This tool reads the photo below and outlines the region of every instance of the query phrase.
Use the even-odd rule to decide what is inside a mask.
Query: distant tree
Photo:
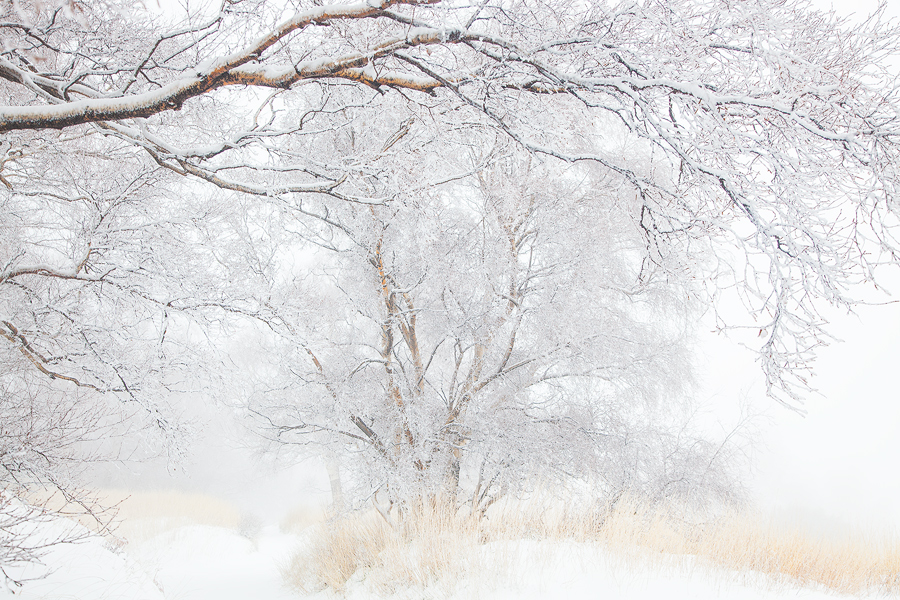
[[[6,351],[33,369],[2,373],[93,394],[137,400],[165,428],[151,401],[171,380],[172,355],[158,345],[175,337],[168,318],[218,327],[225,315],[249,316],[295,344],[306,333],[289,330],[303,321],[278,290],[296,274],[295,238],[339,251],[359,272],[358,289],[344,288],[337,315],[350,299],[370,321],[384,310],[380,342],[364,329],[352,344],[369,339],[387,386],[368,381],[372,412],[395,406],[400,364],[413,372],[428,363],[419,339],[443,340],[446,335],[420,332],[426,317],[409,318],[435,298],[415,296],[435,270],[419,283],[412,266],[392,262],[411,253],[417,216],[437,214],[443,201],[457,228],[477,214],[485,260],[501,261],[500,247],[518,234],[511,230],[552,206],[574,233],[596,220],[545,186],[528,193],[496,176],[528,155],[541,177],[580,198],[591,197],[573,179],[589,176],[628,228],[605,230],[628,245],[616,262],[638,288],[651,281],[666,293],[640,297],[701,307],[732,291],[745,301],[771,396],[799,409],[814,349],[828,338],[816,302],[853,306],[852,286],[874,280],[877,266],[897,263],[898,90],[890,66],[900,47],[900,30],[877,14],[855,29],[799,0],[650,0],[626,2],[384,0],[330,5],[302,1],[226,0],[175,20],[135,9],[130,2],[24,1],[0,4],[0,95],[2,239],[0,306]],[[499,303],[498,281],[533,281],[530,300],[552,312],[533,276],[517,269],[511,253],[459,310],[489,318],[477,333],[451,332],[464,350],[458,371],[482,391],[523,376],[514,354],[536,367],[583,361],[583,370],[619,364],[633,343],[635,356],[657,356],[670,331],[644,327],[635,308],[610,325],[635,334],[609,356],[593,356],[581,336],[597,329],[538,327],[552,356],[536,359],[537,341],[516,339],[508,360],[500,342],[526,318],[513,293]],[[549,252],[557,274],[573,273],[555,253],[569,231],[554,230],[554,216],[542,215],[538,224],[558,239],[522,239],[520,250]],[[413,427],[432,427],[438,414],[412,402],[424,380],[407,374],[401,399]],[[434,379],[449,405],[472,412],[471,395],[449,383],[441,366]],[[340,381],[341,369],[309,345],[322,367],[321,384]],[[422,444],[396,464],[412,474],[426,458]],[[367,276],[383,296],[377,308],[365,299]],[[596,285],[568,274],[573,296]],[[514,195],[493,207],[491,185]],[[612,292],[596,310],[620,310]],[[447,251],[453,268],[478,267]],[[176,346],[185,348],[201,336],[185,333]],[[542,199],[531,215],[529,195]],[[472,161],[454,160],[465,147]],[[364,444],[374,439],[355,424]],[[721,327],[748,324],[721,318]],[[441,460],[453,474],[452,453]],[[576,255],[591,248],[569,243]]]

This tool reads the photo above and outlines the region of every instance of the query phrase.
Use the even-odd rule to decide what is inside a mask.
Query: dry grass
[[[893,535],[871,535],[849,531],[839,534],[819,535],[775,523],[761,515],[741,512],[728,512],[703,521],[691,520],[683,512],[660,509],[648,509],[635,502],[626,502],[610,513],[597,530],[597,540],[617,551],[638,547],[667,555],[689,555],[697,557],[699,564],[718,567],[737,573],[768,575],[770,581],[807,587],[823,587],[835,592],[849,594],[879,593],[897,595],[900,591],[900,541]]]
[[[327,511],[323,506],[307,505],[302,505],[296,507],[287,514],[280,522],[280,528],[283,532],[297,534],[301,534],[310,527],[323,522],[327,517]]]
[[[446,503],[423,503],[407,509],[396,527],[391,527],[376,511],[350,514],[313,527],[309,547],[295,556],[283,574],[290,583],[304,593],[318,591],[327,587],[341,592],[353,576],[365,574],[368,580],[378,591],[389,594],[399,589],[426,586],[446,576],[457,577],[465,570],[469,551],[481,542],[481,524],[476,520],[449,510]]]
[[[114,531],[115,535],[132,542],[143,541],[170,530],[187,525],[207,525],[235,529],[239,529],[241,524],[241,516],[238,510],[226,501],[204,494],[172,491],[132,492],[108,490],[102,493],[106,503],[118,505],[117,526]]]
[[[844,594],[900,594],[900,544],[895,537],[853,534],[814,536],[747,513],[732,512],[701,520],[681,510],[649,508],[635,501],[621,501],[613,508],[606,506],[579,507],[545,498],[534,498],[526,502],[511,502],[493,507],[486,518],[480,520],[452,510],[444,503],[423,503],[409,509],[397,519],[399,525],[392,529],[377,513],[351,514],[311,529],[309,547],[295,558],[284,573],[289,582],[306,593],[327,587],[340,592],[352,578],[363,578],[376,591],[387,594],[406,588],[425,587],[439,581],[456,581],[478,569],[477,558],[484,543],[524,540],[583,541],[615,557],[633,557],[662,566],[668,557],[695,556],[689,564],[755,580],[762,573],[770,584],[826,588]]]
[[[663,551],[696,554],[719,566],[738,571],[749,570],[766,574],[805,586],[823,586],[833,591],[848,594],[879,593],[900,595],[900,544],[894,536],[878,536],[849,532],[840,535],[816,536],[772,524],[760,526],[758,521],[743,515],[732,515],[705,528],[695,528],[697,534],[680,536],[666,546]]]

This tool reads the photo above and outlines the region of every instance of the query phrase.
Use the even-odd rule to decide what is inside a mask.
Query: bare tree
[[[265,307],[244,286],[254,285],[254,262],[265,261],[260,248],[249,249],[248,232],[233,205],[224,210],[203,192],[171,186],[175,177],[120,140],[89,133],[52,140],[31,139],[5,164],[0,227],[0,434],[0,489],[23,506],[7,504],[18,523],[20,510],[32,515],[68,514],[74,510],[94,511],[95,502],[82,488],[79,475],[88,463],[98,460],[118,460],[140,442],[140,455],[163,454],[176,461],[185,450],[184,427],[176,415],[183,410],[172,405],[192,392],[196,400],[217,381],[215,339],[227,334],[234,320],[267,315]],[[22,542],[0,538],[0,566],[19,560]],[[45,500],[51,492],[57,495],[49,505]]]
[[[224,2],[171,27],[111,3],[9,4],[5,10],[2,75],[8,106],[0,110],[0,129],[10,132],[74,127],[124,139],[175,173],[199,178],[226,190],[294,202],[309,194],[367,203],[388,203],[393,194],[372,194],[365,178],[386,177],[405,130],[437,126],[494,127],[534,154],[565,162],[591,161],[625,178],[644,200],[648,243],[663,253],[673,238],[716,238],[754,257],[736,277],[764,335],[760,350],[771,393],[797,405],[810,352],[824,337],[812,298],[847,304],[847,286],[872,277],[873,265],[896,259],[891,211],[896,171],[896,89],[886,68],[898,45],[898,29],[876,15],[855,29],[800,2],[757,0],[735,4],[696,0],[608,3],[442,2],[435,0],[393,0],[324,6],[244,0]],[[413,118],[395,130],[398,138],[360,147],[350,138],[344,151],[321,147],[322,132],[350,130],[354,107],[376,108],[402,96]],[[647,172],[603,143],[623,132],[652,150],[658,173]],[[13,159],[27,137],[18,132],[8,138]],[[622,126],[595,129],[606,116]],[[375,128],[391,120],[374,118],[367,125]]]
[[[879,12],[855,29],[798,1],[652,0],[625,2],[383,0],[329,5],[303,1],[229,0],[205,7],[173,24],[123,3],[71,1],[2,3],[0,131],[5,132],[0,177],[4,213],[1,282],[5,342],[34,368],[30,373],[101,395],[165,388],[170,354],[158,344],[174,338],[168,319],[198,319],[216,328],[224,315],[246,315],[295,340],[306,338],[276,285],[289,275],[293,235],[355,259],[361,281],[376,281],[377,306],[342,289],[378,327],[371,362],[353,375],[361,378],[377,369],[386,386],[371,381],[372,406],[401,415],[398,429],[374,441],[363,405],[350,415],[359,442],[377,448],[406,438],[411,454],[391,464],[414,472],[433,459],[431,447],[475,446],[475,430],[440,429],[473,410],[476,395],[520,378],[525,371],[567,364],[583,371],[622,368],[625,387],[643,363],[662,374],[672,361],[652,361],[671,332],[645,327],[635,310],[620,313],[609,325],[629,330],[616,355],[598,355],[575,327],[566,341],[544,321],[544,355],[519,334],[527,318],[517,286],[536,294],[540,277],[518,265],[537,241],[523,234],[534,215],[526,193],[516,203],[452,209],[460,223],[478,213],[484,256],[498,262],[474,291],[441,309],[470,328],[477,314],[485,323],[446,338],[423,333],[420,308],[437,300],[416,295],[436,273],[393,263],[417,244],[415,214],[430,215],[457,187],[489,199],[492,177],[512,154],[527,154],[548,178],[586,198],[568,179],[589,172],[625,222],[626,248],[610,247],[632,281],[616,281],[598,313],[616,314],[619,294],[654,280],[663,292],[646,298],[687,306],[712,302],[725,290],[735,290],[746,304],[771,396],[799,409],[814,348],[828,338],[816,302],[853,306],[852,285],[873,281],[879,264],[896,264],[897,86],[888,66],[900,47],[900,31]],[[304,363],[332,386],[358,366],[335,363],[310,344]],[[552,206],[578,232],[577,203],[542,189],[536,211]],[[430,384],[442,392],[448,413],[405,413]],[[565,230],[542,252],[569,251],[580,260],[582,248]],[[460,363],[449,371],[427,366],[454,347]],[[591,287],[573,275],[567,293],[578,295]],[[444,453],[442,472],[455,478],[454,453]],[[458,234],[459,244],[481,251],[474,240]],[[545,404],[547,420],[561,418],[553,404]],[[541,231],[552,230],[553,217],[542,216]],[[465,149],[470,162],[447,159]],[[509,142],[515,152],[491,151]],[[424,430],[440,436],[425,445]]]
[[[712,460],[713,446],[694,435],[666,437],[666,429],[688,408],[685,393],[690,387],[687,341],[701,305],[690,298],[697,269],[673,255],[665,264],[646,265],[641,199],[620,180],[577,166],[560,174],[536,165],[507,146],[498,146],[490,168],[479,169],[472,178],[384,206],[347,206],[331,214],[341,233],[315,262],[319,267],[302,266],[281,298],[285,322],[281,341],[265,354],[274,358],[261,373],[251,404],[267,435],[278,444],[325,446],[342,458],[359,500],[379,491],[392,502],[428,495],[449,495],[482,512],[501,496],[536,485],[580,479],[614,496],[626,490],[656,496],[682,495],[693,486],[703,487],[702,495],[721,497],[730,490],[727,460]],[[663,463],[678,456],[681,467]],[[471,163],[482,164],[485,157],[470,156]]]
[[[22,385],[29,378],[4,359],[0,398],[0,581],[7,587],[21,585],[28,571],[21,569],[25,564],[39,562],[45,551],[56,544],[73,542],[106,531],[116,512],[93,493],[81,487],[81,474],[96,459],[108,459],[119,445],[115,441],[136,433],[130,429],[133,423],[126,407],[112,401],[103,402],[88,395],[48,382]],[[80,522],[66,522],[59,517],[74,519]]]

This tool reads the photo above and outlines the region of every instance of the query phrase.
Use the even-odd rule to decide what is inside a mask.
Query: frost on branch
[[[813,12],[804,3],[761,0],[729,4],[711,0],[679,0],[662,3],[502,3],[383,2],[285,8],[273,2],[226,2],[174,25],[108,4],[7,5],[3,32],[5,49],[0,67],[7,107],[0,109],[4,129],[72,127],[116,137],[134,145],[170,172],[233,192],[270,198],[322,193],[344,201],[380,204],[401,190],[384,186],[398,148],[346,139],[348,150],[323,147],[319,140],[373,126],[351,115],[364,107],[377,111],[403,102],[417,127],[441,135],[441,125],[496,129],[534,155],[556,163],[588,161],[624,178],[644,202],[646,234],[662,249],[684,235],[712,239],[745,255],[747,268],[733,277],[765,338],[759,348],[771,394],[797,407],[805,387],[803,373],[813,350],[825,337],[812,298],[847,305],[850,285],[872,280],[875,265],[896,260],[894,201],[897,145],[897,90],[887,66],[898,47],[898,28],[876,16],[853,30],[832,15]],[[656,177],[613,148],[622,138],[645,147]]]
[[[644,263],[646,240],[640,222],[642,200],[616,178],[597,178],[597,169],[572,167],[559,177],[500,145],[490,167],[478,169],[468,181],[409,196],[383,207],[344,205],[331,213],[342,234],[315,258],[316,268],[302,267],[278,301],[290,325],[270,353],[280,359],[259,370],[250,406],[266,435],[278,445],[324,446],[341,459],[358,500],[375,492],[395,502],[425,494],[447,494],[482,512],[501,496],[542,483],[584,481],[613,495],[639,491],[654,499],[726,496],[732,491],[726,465],[714,459],[715,445],[693,437],[667,438],[663,429],[681,417],[689,369],[685,344],[700,305],[690,300],[692,272],[675,257],[663,264]]]
[[[597,439],[598,423],[628,423],[595,408],[660,404],[676,378],[678,337],[698,311],[734,291],[745,303],[745,319],[720,316],[720,327],[751,326],[771,396],[799,409],[815,348],[827,340],[819,303],[853,307],[856,284],[874,282],[878,266],[897,263],[898,88],[889,67],[900,47],[900,31],[878,13],[856,29],[801,2],[694,0],[625,2],[389,1],[324,5],[307,1],[228,0],[172,20],[114,2],[23,2],[2,4],[0,201],[5,209],[0,277],[4,342],[35,378],[136,402],[164,430],[171,429],[157,398],[198,361],[197,339],[214,340],[245,318],[266,328],[292,366],[281,397],[272,389],[261,417],[326,443],[343,440],[373,463],[362,483],[472,479],[473,498],[514,464],[541,471],[538,459],[517,453],[527,442],[547,456],[593,457],[598,447],[631,449],[629,434]],[[285,389],[335,409],[310,415]],[[281,410],[300,410],[294,421],[278,421]]]

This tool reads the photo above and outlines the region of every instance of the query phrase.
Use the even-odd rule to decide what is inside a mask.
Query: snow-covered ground
[[[131,600],[221,600],[259,598],[277,600],[298,597],[282,583],[279,565],[288,559],[299,541],[298,537],[279,533],[276,528],[263,529],[254,541],[228,528],[203,525],[186,525],[157,534],[146,541],[118,546],[98,537],[82,542],[55,546],[42,560],[52,569],[45,577],[27,582],[13,594],[8,591],[0,592],[0,598],[98,600],[124,599]],[[27,578],[43,574],[47,569],[33,567],[17,572]]]
[[[280,571],[305,541],[301,535],[281,533],[276,526],[262,527],[251,539],[230,528],[191,524],[164,531],[145,540],[118,547],[99,537],[77,544],[56,546],[44,559],[54,570],[42,579],[29,582],[14,593],[0,590],[0,598],[38,600],[218,600],[336,598],[330,590],[305,596],[286,587]],[[594,545],[585,543],[517,541],[484,544],[470,560],[463,576],[446,577],[425,589],[397,589],[391,597],[407,599],[436,598],[540,599],[553,598],[647,598],[672,600],[735,599],[757,600],[837,598],[834,594],[768,583],[765,578],[752,574],[735,574],[697,566],[691,557],[654,557],[612,555]],[[355,574],[345,591],[348,599],[376,598],[372,583],[363,572]],[[382,595],[391,583],[380,581],[378,589]],[[32,569],[24,575],[38,575],[41,569]]]

